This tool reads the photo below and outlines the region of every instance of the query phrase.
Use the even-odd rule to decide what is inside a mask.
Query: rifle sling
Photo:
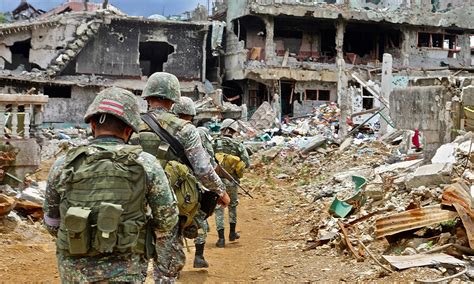
[[[186,156],[182,144],[167,131],[166,131],[150,113],[146,113],[141,115],[142,120],[159,136],[161,140],[166,142],[169,144],[172,151],[175,156],[179,158],[180,162],[188,166],[192,170],[193,168],[190,162]]]

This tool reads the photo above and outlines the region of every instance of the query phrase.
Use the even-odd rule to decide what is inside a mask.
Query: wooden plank
[[[382,257],[387,261],[394,267],[401,270],[415,267],[419,267],[435,265],[444,264],[458,265],[460,266],[465,265],[465,262],[454,257],[443,253],[438,254],[424,254],[404,256],[393,256],[383,255]]]

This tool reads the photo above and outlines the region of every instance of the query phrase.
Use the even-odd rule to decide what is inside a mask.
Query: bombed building
[[[140,94],[144,87],[147,77],[154,72],[163,71],[175,74],[180,80],[183,93],[193,96],[203,91],[203,83],[205,78],[206,46],[210,22],[190,21],[173,21],[161,18],[149,19],[141,17],[131,17],[103,10],[92,12],[72,12],[37,18],[33,20],[8,24],[0,26],[0,89],[2,93],[25,93],[33,87],[38,92],[50,97],[49,103],[44,107],[44,123],[81,123],[83,114],[97,92],[106,87],[117,86],[125,88]]]
[[[388,95],[392,86],[406,88],[416,78],[458,75],[462,77],[465,71],[472,71],[472,45],[474,29],[472,1],[426,1],[422,0],[394,1],[305,1],[279,0],[250,0],[246,1],[218,1],[218,6],[227,6],[226,19],[227,23],[224,92],[227,97],[241,96],[241,102],[247,104],[250,112],[264,101],[271,101],[273,94],[281,95],[281,116],[295,116],[307,114],[315,106],[329,102],[338,102],[342,111],[342,121],[356,113],[364,114],[351,117],[361,123],[372,115],[366,111],[388,106]],[[385,53],[391,55],[390,76],[385,100],[382,89],[382,65]],[[470,81],[461,78],[462,84],[469,85]],[[376,98],[382,95],[382,101]]]

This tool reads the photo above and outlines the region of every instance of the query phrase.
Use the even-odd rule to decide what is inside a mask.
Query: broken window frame
[[[445,33],[422,32],[421,32],[418,32],[417,37],[417,47],[419,48],[432,49],[441,50],[445,50],[453,52],[459,52],[458,43],[458,42],[457,38],[455,34]],[[425,34],[429,35],[429,42],[428,46],[420,46],[420,36],[421,34]],[[435,46],[434,45],[433,39],[433,35],[440,36],[441,36],[441,47]],[[450,45],[451,39],[450,41],[451,36],[453,40],[452,42],[453,48],[444,48],[444,44],[446,40],[449,40],[448,45]]]
[[[304,94],[304,101],[314,101],[329,102],[331,101],[330,92],[330,90],[320,89],[305,89]],[[316,93],[316,98],[315,100],[311,99],[308,99],[308,91],[312,92],[315,91]],[[328,95],[328,99],[321,99],[321,95],[323,95],[319,92],[324,92],[324,96]]]

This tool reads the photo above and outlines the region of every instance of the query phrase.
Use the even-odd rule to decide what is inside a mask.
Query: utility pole
[[[107,9],[108,5],[109,0],[108,2],[108,0],[104,0],[102,5],[102,9]]]

